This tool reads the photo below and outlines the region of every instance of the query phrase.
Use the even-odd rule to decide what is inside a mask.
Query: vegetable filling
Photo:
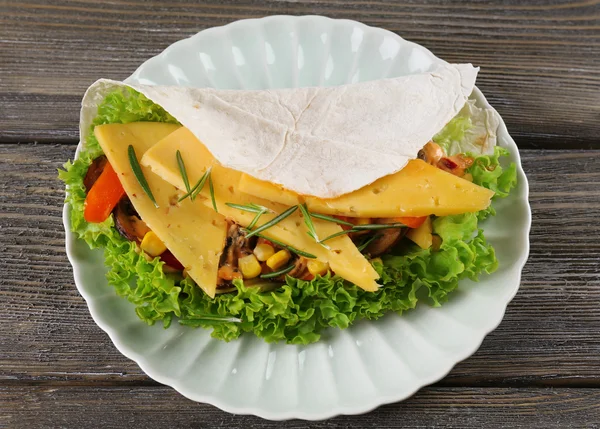
[[[217,295],[211,299],[186,274],[186,270],[141,218],[113,175],[93,132],[91,132],[77,161],[67,163],[58,175],[67,184],[71,229],[92,248],[104,248],[108,281],[119,294],[134,304],[138,316],[148,324],[160,322],[167,328],[174,319],[183,325],[212,329],[212,336],[228,342],[249,331],[269,342],[283,341],[296,344],[317,342],[327,327],[346,328],[357,319],[376,319],[389,312],[401,313],[415,307],[419,300],[434,306],[442,305],[465,277],[476,281],[480,275],[493,272],[498,265],[493,248],[485,239],[479,223],[495,213],[493,206],[478,212],[438,216],[423,216],[408,218],[349,217],[319,213],[316,209],[297,204],[294,217],[301,213],[312,240],[322,246],[332,246],[334,239],[311,232],[310,220],[334,221],[368,259],[379,275],[379,289],[374,292],[365,291],[337,275],[327,263],[308,253],[268,237],[268,227],[260,232],[261,219],[269,210],[258,205],[247,206],[256,221],[244,227],[228,218],[224,250],[219,261]],[[427,163],[495,192],[494,198],[504,198],[516,184],[516,165],[503,166],[500,159],[509,153],[498,146],[488,155],[464,154],[478,147],[480,137],[474,132],[481,129],[478,108],[470,103],[418,155]],[[128,89],[109,94],[99,106],[92,128],[104,124],[128,122],[157,122],[177,124],[176,120],[160,107],[135,91]],[[191,199],[212,197],[207,189],[219,186],[209,171],[202,180],[189,181],[189,190],[178,195]]]
[[[390,253],[402,239],[409,240],[423,249],[440,250],[443,239],[432,231],[432,216],[415,217],[373,218],[333,216],[309,212],[305,205],[294,206],[259,228],[252,229],[257,220],[270,209],[256,205],[244,206],[228,204],[232,207],[256,213],[254,221],[246,229],[228,217],[227,240],[219,263],[217,293],[229,293],[238,291],[233,284],[234,280],[268,279],[276,283],[270,289],[282,286],[286,276],[311,282],[316,276],[323,276],[329,273],[335,275],[326,262],[316,261],[295,249],[259,236],[260,232],[264,231],[299,208],[302,212],[311,237],[316,241],[326,246],[325,242],[334,236],[319,238],[312,225],[311,217],[338,223],[344,231],[335,235],[347,235],[365,256],[370,259]],[[92,161],[85,175],[84,185],[87,190],[84,215],[87,222],[98,223],[105,221],[112,212],[116,229],[124,238],[139,245],[140,249],[152,258],[158,257],[170,272],[178,271],[185,275],[184,267],[145,223],[136,211],[105,156],[101,155]],[[447,157],[442,148],[434,142],[429,142],[419,153],[418,157],[431,165],[460,177],[467,176],[466,170],[474,163],[474,158],[461,155]],[[195,186],[190,186],[181,153],[177,150],[177,159],[187,192],[178,202],[186,198],[194,199],[210,175],[209,170]],[[131,165],[138,178],[151,193],[136,161]],[[108,175],[109,180],[101,180]],[[88,207],[94,207],[93,213]]]

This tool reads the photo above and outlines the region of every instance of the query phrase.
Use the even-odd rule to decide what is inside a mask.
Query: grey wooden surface
[[[299,1],[155,2],[99,1],[0,1],[0,303],[0,427],[262,427],[513,427],[600,427],[600,129],[600,5],[598,1],[369,1]],[[71,269],[65,254],[61,210],[64,193],[55,171],[74,151],[77,138],[78,106],[85,87],[100,77],[123,79],[145,60],[173,42],[208,27],[239,19],[280,13],[319,14],[352,19],[387,28],[423,45],[449,61],[469,61],[483,67],[478,85],[502,115],[520,148],[530,182],[533,219],[531,256],[523,274],[521,288],[498,329],[488,336],[479,351],[457,367],[442,381],[402,403],[385,406],[364,416],[347,416],[312,425],[305,422],[272,423],[253,417],[231,416],[211,406],[194,403],[147,378],[136,365],[119,354],[104,333],[93,322],[73,283]]]

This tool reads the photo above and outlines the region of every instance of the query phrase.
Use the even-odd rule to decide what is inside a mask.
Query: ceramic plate
[[[268,344],[250,334],[228,344],[212,339],[208,331],[174,325],[166,330],[159,325],[150,327],[138,319],[131,304],[117,296],[106,280],[102,252],[91,250],[66,228],[66,249],[73,267],[76,285],[88,304],[92,317],[124,355],[133,360],[152,378],[175,389],[192,400],[209,403],[235,414],[253,414],[270,419],[324,419],[340,414],[363,413],[383,404],[403,400],[422,387],[441,379],[457,363],[475,352],[485,336],[500,323],[507,305],[519,288],[521,271],[528,255],[530,220],[527,180],[521,168],[517,147],[502,122],[499,131],[499,144],[510,150],[512,160],[518,164],[519,184],[509,197],[495,203],[498,215],[483,224],[486,236],[496,249],[500,267],[493,275],[483,276],[479,283],[464,281],[441,309],[422,305],[400,317],[392,313],[376,322],[362,321],[345,330],[329,329],[318,343],[307,346]],[[145,62],[128,80],[144,84],[179,85],[236,89],[250,89],[323,85],[327,86],[423,72],[442,61],[426,49],[385,30],[369,27],[358,22],[311,16],[301,17],[277,16],[262,19],[238,21],[223,27],[209,29],[172,45],[159,55]],[[472,95],[481,106],[488,103],[477,88]]]

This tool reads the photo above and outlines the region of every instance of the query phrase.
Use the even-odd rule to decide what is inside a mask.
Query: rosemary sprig
[[[181,176],[185,186],[187,194],[191,192],[189,181],[184,162],[181,155],[180,150],[176,150],[176,157]]]
[[[220,322],[242,323],[241,319],[236,317],[230,316],[207,315],[206,315],[204,315],[197,317],[193,317],[194,320],[221,321]]]
[[[346,221],[329,216],[317,213],[310,213],[311,216],[315,218],[335,223],[342,225],[350,226],[354,226],[355,225],[351,223]]]
[[[380,230],[394,228],[401,228],[407,226],[398,222],[393,224],[374,224],[358,225],[354,225],[353,228],[335,233],[321,240],[321,243],[339,236],[351,233],[359,232],[367,230]]]
[[[321,242],[317,234],[316,230],[312,221],[311,216],[305,204],[301,204],[297,206],[299,207],[304,219],[304,222],[308,230],[307,233],[313,240],[327,249],[330,250],[329,246]]]
[[[248,230],[251,230],[256,224],[262,215],[265,214],[265,211],[259,211],[261,212],[257,212],[255,216],[248,226],[247,227]]]
[[[262,215],[269,211],[273,212],[272,211],[265,207],[257,205],[252,203],[252,207],[253,209],[257,209],[261,210],[257,212],[254,218],[248,226],[247,229],[250,230],[254,227]]]
[[[271,227],[280,222],[291,215],[297,210],[298,206],[291,207],[274,218],[271,221],[267,222],[256,229],[251,231],[247,234],[246,238],[249,238]]]
[[[261,206],[251,203],[253,204],[244,205],[227,202],[226,205],[232,208],[237,209],[243,211],[255,213],[266,212],[270,210],[265,207]]]
[[[345,221],[329,216],[321,214],[315,213],[309,213],[312,217],[332,222],[337,223],[341,225],[351,226],[354,231],[350,232],[355,232],[365,230],[377,230],[393,228],[398,228],[405,227],[407,226],[401,223],[385,224],[374,224],[356,225],[349,222]]]
[[[252,221],[247,227],[248,230],[251,230],[256,224],[261,216],[270,210],[265,207],[257,205],[253,203],[245,205],[236,204],[227,202],[226,205],[232,208],[256,214]]]
[[[262,215],[268,212],[274,213],[273,210],[269,209],[266,207],[257,204],[251,203],[246,205],[242,205],[228,202],[229,203],[225,203],[227,206],[243,211],[254,213],[256,213],[256,215],[251,222],[247,227],[248,230],[251,230],[256,224]]]
[[[157,209],[159,207],[157,203],[147,182],[137,158],[134,147],[130,144],[128,147],[128,155],[131,168],[138,182],[142,188]]]
[[[177,201],[180,202],[189,197],[192,200],[196,199],[195,198],[203,188],[206,181],[210,173],[212,167],[208,168],[203,175],[189,192],[188,192]]]
[[[358,232],[356,230],[350,229],[348,230],[344,230],[330,235],[321,240],[321,243],[340,236],[354,232]]]
[[[378,230],[396,228],[400,228],[405,227],[407,226],[401,223],[395,223],[393,224],[375,224],[357,225],[353,226],[354,232],[358,231],[371,230]]]
[[[270,273],[260,275],[260,278],[267,279],[275,278],[288,273],[289,272],[293,269],[295,265],[293,264],[289,266],[278,271],[277,271]]]
[[[256,210],[264,210],[265,212],[274,213],[275,213],[275,211],[264,206],[259,205],[254,203],[252,203],[248,204],[248,206]]]
[[[230,316],[206,315],[200,316],[193,316],[189,318],[180,320],[179,322],[181,325],[196,326],[200,323],[211,323],[215,322],[220,323],[242,323],[242,319],[236,317]]]
[[[202,190],[206,182],[207,178],[211,175],[212,167],[209,167],[204,173],[192,190],[192,197],[195,198]]]
[[[208,173],[209,190],[212,203],[212,205],[216,213],[219,213],[217,208],[215,194],[214,189],[211,172]]]
[[[359,251],[361,252],[365,249],[375,240],[381,237],[383,235],[381,234],[375,234],[369,238],[362,243],[358,248]]]
[[[300,256],[302,256],[309,259],[316,259],[316,256],[307,252],[302,251],[272,238],[268,237],[265,236],[257,232],[256,236],[257,236],[264,239],[269,241],[277,245],[282,248],[286,249]]]

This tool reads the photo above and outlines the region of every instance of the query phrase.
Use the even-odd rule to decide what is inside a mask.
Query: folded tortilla
[[[248,174],[258,179],[274,183],[300,194],[324,198],[333,198],[359,189],[384,176],[397,172],[418,155],[418,151],[460,111],[473,89],[478,70],[470,64],[446,64],[426,73],[332,87],[253,90],[222,90],[203,88],[141,85],[102,79],[94,83],[85,94],[82,104],[80,131],[84,142],[98,106],[109,92],[128,86],[140,92],[167,111],[196,136],[222,165]]]

